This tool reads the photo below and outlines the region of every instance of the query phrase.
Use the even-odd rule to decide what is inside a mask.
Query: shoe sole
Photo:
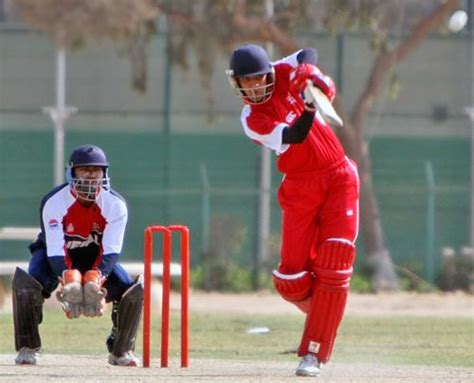
[[[25,361],[19,362],[15,361],[15,364],[19,366],[20,366],[36,365],[37,364],[36,361],[32,362],[29,362]]]
[[[303,370],[297,370],[295,373],[295,375],[299,376],[314,377],[315,377],[319,376],[320,372],[311,372]]]
[[[315,377],[319,376],[319,372],[315,373],[316,372],[300,371],[296,371],[295,375],[300,376],[309,376],[314,378]]]
[[[127,364],[123,364],[113,363],[110,362],[108,363],[114,366],[125,367],[139,367],[139,364],[133,361]]]
[[[115,359],[111,360],[110,358],[109,361],[108,361],[110,365],[124,367],[139,367],[140,365],[139,361],[137,360],[129,360],[128,362],[124,363],[120,363]]]

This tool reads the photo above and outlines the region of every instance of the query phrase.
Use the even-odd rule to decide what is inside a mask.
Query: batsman
[[[227,73],[231,84],[244,102],[240,120],[245,134],[253,141],[274,151],[278,157],[277,167],[284,176],[277,194],[282,211],[282,238],[281,259],[277,269],[273,273],[274,287],[284,299],[294,304],[307,315],[298,353],[302,358],[296,370],[296,376],[318,376],[322,365],[330,360],[338,328],[344,313],[355,256],[355,242],[358,230],[358,211],[359,183],[355,163],[346,156],[343,148],[336,135],[326,121],[322,105],[318,105],[312,89],[316,87],[321,90],[330,108],[336,94],[334,82],[317,67],[317,52],[310,48],[302,49],[276,62],[271,62],[265,50],[257,45],[245,44],[233,51]]]
[[[42,308],[44,300],[49,298],[59,285],[56,296],[67,318],[73,319],[83,315],[87,317],[98,317],[104,314],[105,302],[112,302],[112,330],[106,341],[109,354],[108,362],[113,365],[124,366],[139,366],[139,359],[134,354],[135,342],[143,305],[143,285],[141,275],[134,281],[122,266],[117,262],[121,253],[128,215],[126,201],[109,186],[109,164],[103,149],[94,145],[84,145],[77,148],[71,153],[66,170],[67,182],[54,188],[42,199],[40,207],[41,230],[36,241],[29,246],[31,257],[27,272],[17,267],[13,280],[13,307],[15,346],[18,353],[15,362],[20,365],[35,365],[42,349],[38,325],[42,322]]]

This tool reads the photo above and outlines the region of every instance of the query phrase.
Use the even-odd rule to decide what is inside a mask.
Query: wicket
[[[189,352],[188,345],[188,321],[189,283],[189,228],[183,225],[171,225],[169,226],[148,226],[145,230],[144,278],[143,340],[143,367],[150,367],[150,361],[151,299],[151,267],[153,255],[153,233],[157,232],[163,235],[162,257],[163,265],[163,273],[162,308],[161,313],[162,317],[161,328],[161,367],[168,367],[169,326],[170,310],[170,270],[172,247],[172,236],[173,232],[179,232],[181,241],[181,367],[188,367],[189,362],[188,357]]]

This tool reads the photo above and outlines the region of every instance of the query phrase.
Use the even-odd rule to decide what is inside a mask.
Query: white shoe
[[[140,365],[140,359],[136,356],[130,351],[128,351],[123,355],[119,357],[112,354],[109,354],[109,358],[108,360],[109,364],[118,366],[139,367]]]
[[[36,365],[37,361],[37,358],[41,355],[40,350],[39,348],[33,349],[26,347],[21,347],[18,354],[15,360],[15,364],[20,365]]]
[[[301,376],[306,376],[315,377],[319,375],[321,370],[321,363],[315,355],[311,354],[306,354],[302,359],[296,371],[296,375]]]

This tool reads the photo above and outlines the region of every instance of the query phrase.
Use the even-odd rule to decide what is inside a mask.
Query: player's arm
[[[304,48],[297,52],[296,59],[298,64],[310,64],[316,66],[318,61],[317,51],[315,49],[311,48]]]
[[[128,218],[128,212],[125,202],[117,198],[117,203],[112,206],[106,215],[107,222],[102,239],[103,255],[98,267],[103,276],[107,277],[110,273],[118,260],[122,249],[126,226]]]
[[[105,299],[108,293],[104,285],[109,275],[118,261],[122,247],[128,215],[126,205],[124,201],[117,197],[113,197],[101,208],[107,223],[102,237],[102,256],[97,260],[92,270],[88,270],[84,275],[83,279],[84,297],[84,315],[88,317],[95,317],[100,316],[104,313],[105,305]]]
[[[311,128],[315,115],[315,109],[313,105],[306,104],[305,111],[301,115],[291,127],[285,127],[282,132],[282,144],[295,144],[300,143],[304,141],[308,133]]]
[[[323,91],[323,92],[332,103],[336,95],[336,89],[333,80],[328,76],[322,73],[320,69],[317,67],[318,59],[316,50],[311,48],[304,48],[296,53],[296,62],[293,61],[292,65],[294,68],[290,74],[290,80],[293,85],[301,94],[304,90],[309,79],[317,87]]]
[[[105,298],[107,295],[107,290],[104,286],[105,281],[117,262],[121,252],[128,215],[126,205],[124,201],[117,197],[113,202],[103,207],[103,212],[105,216],[107,223],[104,229],[102,240],[103,255],[96,262],[92,270],[87,271],[84,275],[83,279],[84,291],[84,315],[88,317],[97,317],[103,314],[105,306]]]
[[[282,64],[286,64],[291,66],[292,68],[296,68],[300,64],[306,64],[317,65],[318,61],[317,51],[312,48],[303,48],[275,62],[274,65]]]
[[[67,268],[65,256],[65,248],[64,231],[62,223],[63,213],[54,206],[54,204],[50,199],[42,206],[41,215],[41,220],[42,230],[46,247],[48,261],[55,276],[60,277]]]

